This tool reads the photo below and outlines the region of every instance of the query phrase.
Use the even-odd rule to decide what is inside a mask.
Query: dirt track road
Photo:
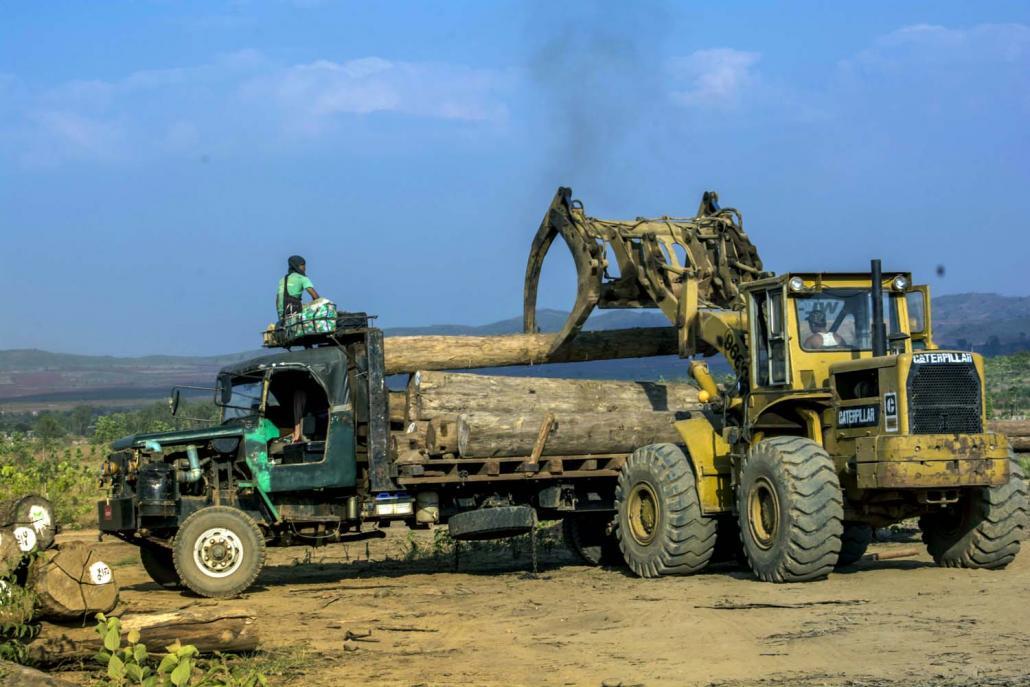
[[[776,585],[755,582],[747,572],[727,565],[694,577],[640,580],[617,570],[579,566],[561,548],[543,553],[540,576],[526,575],[527,563],[503,552],[466,555],[455,573],[451,559],[400,561],[409,542],[406,531],[398,529],[369,544],[367,560],[365,542],[314,549],[271,549],[269,566],[241,603],[255,611],[264,647],[306,655],[303,670],[272,678],[279,685],[720,685],[876,685],[1030,685],[1030,545],[1008,570],[996,572],[936,569],[913,533],[871,547],[871,552],[919,548],[918,557],[864,563],[817,583]],[[132,610],[165,610],[205,601],[154,586],[134,559],[135,549],[109,540],[102,546],[123,587],[123,599]],[[371,642],[344,643],[346,629],[372,629]]]

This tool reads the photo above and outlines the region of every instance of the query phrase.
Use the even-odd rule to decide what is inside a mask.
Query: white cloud
[[[697,50],[688,56],[671,60],[669,66],[673,78],[686,81],[688,85],[672,92],[671,97],[681,104],[689,106],[723,108],[732,107],[738,104],[744,91],[755,84],[756,78],[753,67],[760,61],[761,54],[727,48]]]
[[[383,112],[391,112],[421,117],[476,122],[501,121],[506,115],[506,107],[498,96],[504,78],[497,72],[441,63],[419,63],[390,61],[375,56],[341,62],[323,60],[292,66],[259,76],[243,86],[242,93],[254,102],[269,100],[278,108],[290,128],[317,132],[340,114],[366,115]]]
[[[1020,24],[983,24],[963,29],[954,29],[936,25],[920,24],[901,28],[878,38],[870,48],[862,51],[854,58],[843,63],[847,67],[889,68],[903,65],[910,67],[914,64],[943,66],[960,64],[1013,63],[1026,60],[1030,55],[1030,27]]]
[[[282,135],[302,133],[305,137],[346,136],[347,128],[332,126],[346,116],[369,117],[386,112],[427,119],[448,120],[469,126],[503,121],[508,113],[502,97],[511,84],[505,73],[442,63],[393,61],[374,56],[338,62],[323,60],[279,66],[253,50],[221,56],[200,66],[137,71],[113,80],[77,79],[41,89],[18,84],[13,78],[0,78],[0,93],[17,91],[19,97],[3,99],[0,148],[14,148],[18,158],[32,165],[50,165],[73,159],[139,159],[155,154],[203,155],[211,146],[223,148],[282,139]]]

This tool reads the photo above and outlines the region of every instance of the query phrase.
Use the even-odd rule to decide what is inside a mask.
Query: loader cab
[[[759,394],[827,390],[830,385],[830,366],[836,363],[873,358],[872,298],[870,274],[850,273],[793,273],[749,283],[745,288],[751,346],[749,391]],[[892,355],[933,348],[929,320],[929,295],[926,287],[913,287],[908,273],[883,274],[883,311],[887,334],[887,354]]]

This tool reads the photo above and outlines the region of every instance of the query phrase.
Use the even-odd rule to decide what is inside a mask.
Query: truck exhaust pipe
[[[871,266],[872,324],[872,333],[871,340],[873,357],[885,356],[887,352],[887,340],[883,309],[883,298],[881,260],[877,259],[872,259]]]

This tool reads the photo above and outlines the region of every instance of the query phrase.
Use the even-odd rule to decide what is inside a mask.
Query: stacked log
[[[458,427],[458,452],[464,456],[489,457],[529,456],[537,445],[540,435],[544,434],[543,455],[571,455],[595,453],[629,453],[642,446],[653,443],[678,442],[679,436],[674,426],[675,421],[688,417],[690,413],[654,412],[627,413],[592,413],[563,415],[497,415],[482,413],[473,413],[460,416]]]
[[[677,331],[671,327],[656,327],[582,332],[553,354],[550,350],[557,338],[557,334],[521,334],[497,336],[409,336],[387,337],[384,341],[385,374],[410,374],[420,370],[452,370],[645,357],[678,354]]]
[[[665,412],[695,409],[699,407],[697,388],[689,383],[673,383],[564,379],[496,376],[434,371],[419,371],[409,380],[407,398],[409,419],[426,421],[436,417],[469,413],[517,414],[550,412],[571,414],[584,413],[638,413]]]
[[[50,548],[54,543],[54,538],[57,534],[57,520],[54,515],[54,506],[42,496],[34,494],[29,494],[10,501],[0,502],[0,527],[6,527],[14,530],[18,530],[22,538],[27,537],[24,530],[29,528],[32,532],[32,538],[33,544],[31,552],[40,551]]]
[[[52,619],[67,620],[93,616],[98,613],[107,613],[114,609],[118,600],[118,588],[110,567],[98,557],[94,548],[80,542],[74,542],[63,545],[55,550],[46,552],[33,561],[29,569],[26,587],[36,597],[36,606],[41,615]]]
[[[55,520],[52,506],[47,499],[35,494],[0,503],[0,579],[0,625],[21,625],[37,619],[77,620],[114,609],[118,598],[118,590],[109,566],[99,559],[94,548],[80,542],[54,546]]]
[[[406,393],[405,430],[395,432],[392,440],[398,464],[418,462],[433,458],[486,458],[540,455],[585,455],[627,453],[650,443],[679,441],[673,423],[701,407],[696,386],[686,383],[668,383],[513,377],[430,370],[420,370],[410,377]],[[391,402],[396,404],[396,392],[391,392]]]
[[[1026,452],[1030,452],[1030,420],[996,420],[988,423],[990,430],[1001,433],[1007,436],[1010,445],[1015,452],[1019,453]]]

